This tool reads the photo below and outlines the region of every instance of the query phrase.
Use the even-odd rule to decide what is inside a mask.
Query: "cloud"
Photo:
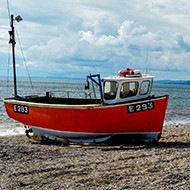
[[[10,6],[16,15],[17,13],[22,15],[24,19],[22,23],[18,23],[16,27],[21,40],[24,52],[27,62],[29,62],[28,66],[34,75],[40,75],[40,73],[55,76],[53,75],[75,76],[86,75],[90,70],[94,72],[99,72],[105,75],[116,74],[118,70],[128,67],[143,69],[148,69],[154,71],[177,71],[181,72],[182,68],[189,72],[190,50],[190,27],[188,23],[190,19],[190,12],[189,14],[190,5],[185,0],[179,1],[165,1],[161,0],[155,1],[147,0],[140,4],[138,0],[128,1],[104,1],[99,0],[95,2],[83,1],[68,1],[64,0],[48,1],[35,1],[26,2],[21,0],[18,2],[10,2]],[[5,16],[2,17],[2,25],[0,28],[0,54],[6,53],[7,45],[6,39],[7,37],[7,29]],[[7,15],[6,11],[0,6],[1,11],[0,15]],[[0,0],[1,6],[7,6]],[[21,57],[21,53],[17,52],[17,56]],[[17,48],[19,47],[17,42]],[[35,71],[37,67],[38,71]]]
[[[186,43],[183,38],[184,37],[180,34],[175,34],[174,37],[176,40],[176,44],[178,45],[178,49],[182,51],[190,52],[190,43]]]

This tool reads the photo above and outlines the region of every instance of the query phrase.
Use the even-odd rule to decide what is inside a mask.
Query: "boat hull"
[[[169,95],[158,97],[159,98],[151,98],[123,104],[109,105],[100,105],[96,104],[86,105],[67,105],[53,104],[37,103],[12,99],[5,99],[4,101],[7,113],[10,117],[32,128],[34,135],[41,139],[46,138],[56,140],[61,140],[66,139],[73,142],[79,141],[86,142],[97,142],[108,141],[111,139],[116,141],[121,140],[124,142],[134,141],[135,142],[139,141],[146,142],[158,141],[160,137],[162,130]],[[18,112],[18,108],[23,109]]]

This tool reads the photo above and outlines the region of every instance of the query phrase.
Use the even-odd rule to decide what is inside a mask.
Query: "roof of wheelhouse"
[[[101,79],[106,80],[115,80],[119,81],[132,80],[138,80],[147,79],[151,79],[155,77],[147,74],[143,74],[140,76],[134,76],[136,75],[130,76],[132,75],[124,77],[120,76],[116,76],[104,77]]]
[[[151,79],[155,78],[153,77],[155,76],[152,76],[146,73],[142,74],[140,70],[131,69],[127,68],[126,70],[121,70],[119,71],[117,76],[104,77],[101,79],[106,80],[112,80],[123,81],[128,80],[126,81],[135,80]]]

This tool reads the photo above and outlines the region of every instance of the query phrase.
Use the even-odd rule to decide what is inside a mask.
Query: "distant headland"
[[[174,80],[176,81],[172,80],[155,80],[154,83],[165,84],[172,84],[185,85],[190,85],[190,81],[189,80],[185,81],[187,80]]]

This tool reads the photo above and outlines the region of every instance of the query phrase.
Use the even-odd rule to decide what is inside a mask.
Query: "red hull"
[[[36,98],[32,96],[20,97],[17,94],[15,62],[15,56],[14,16],[11,14],[11,26],[10,39],[9,43],[12,43],[14,80],[14,98],[8,98],[4,100],[5,105],[8,115],[12,118],[22,123],[27,126],[30,126],[34,134],[42,137],[45,136],[54,136],[54,138],[74,138],[78,139],[82,138],[90,139],[108,136],[122,135],[127,134],[144,136],[143,134],[148,138],[153,139],[155,136],[158,140],[158,135],[162,130],[167,104],[169,96],[165,96],[157,98],[148,98],[150,94],[153,78],[153,76],[142,74],[139,70],[129,69],[120,71],[120,76],[101,78],[99,74],[87,76],[87,84],[85,85],[85,89],[89,89],[89,79],[97,85],[99,86],[100,94],[101,99],[90,99],[83,101],[85,99],[73,98],[60,98],[52,97],[50,92],[46,93],[46,96]],[[22,20],[21,16],[15,20],[19,21]],[[124,103],[127,101],[133,101],[133,103]],[[75,105],[67,105],[72,102]],[[92,102],[97,104],[91,104]]]
[[[5,100],[5,105],[8,115],[12,118],[26,125],[36,127],[42,129],[64,132],[70,132],[75,134],[79,133],[106,134],[113,134],[138,133],[161,132],[162,130],[168,100],[169,96],[168,95],[158,98],[135,102],[136,104],[140,103],[154,101],[154,109],[132,113],[128,113],[127,105],[135,104],[131,103],[105,106],[107,105],[96,107],[90,106],[82,107],[78,106],[74,107],[69,106],[65,107],[61,107],[60,105],[31,103],[23,101],[17,101],[10,99]],[[29,108],[29,114],[15,113],[13,109],[13,104],[27,105]]]

